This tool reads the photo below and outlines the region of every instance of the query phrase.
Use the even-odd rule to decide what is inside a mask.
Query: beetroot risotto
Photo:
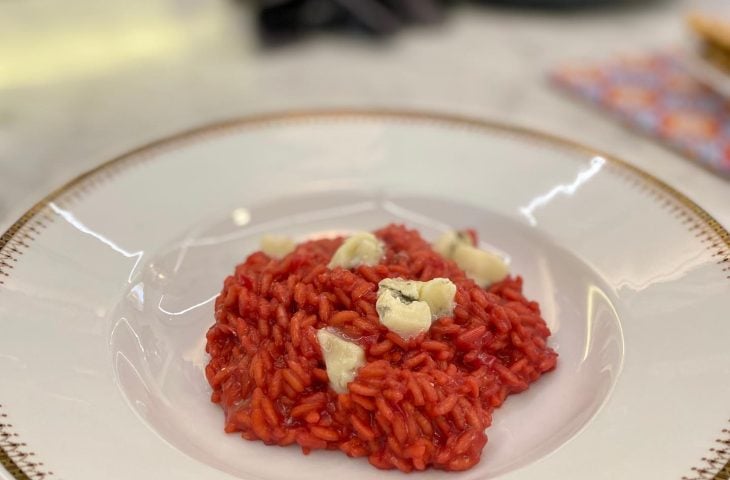
[[[225,432],[239,432],[243,438],[276,445],[298,444],[306,455],[313,449],[339,450],[351,457],[366,457],[374,467],[409,472],[430,467],[446,470],[465,470],[479,463],[492,413],[511,394],[520,392],[556,366],[557,355],[546,343],[550,334],[537,303],[522,296],[522,278],[510,276],[500,256],[479,249],[474,231],[448,232],[432,246],[416,231],[393,224],[371,234],[364,232],[348,238],[322,239],[296,244],[280,236],[263,241],[263,251],[254,252],[227,277],[215,304],[215,323],[207,332],[207,379],[213,389],[212,398],[225,412]]]

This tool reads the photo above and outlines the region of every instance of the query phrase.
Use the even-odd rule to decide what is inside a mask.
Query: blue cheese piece
[[[462,245],[468,245],[475,246],[470,235],[463,231],[449,231],[442,234],[432,246],[436,252],[445,257],[451,259],[457,246]]]
[[[403,297],[404,297],[410,301],[420,300],[420,292],[424,282],[412,280],[406,280],[399,278],[387,278],[379,281],[379,292],[386,290],[392,290],[398,292]]]
[[[329,268],[341,267],[347,269],[355,268],[360,265],[366,265],[371,266],[379,263],[384,254],[384,246],[372,233],[366,232],[359,232],[347,238],[339,248],[335,252],[328,265]]]
[[[317,339],[323,354],[330,385],[333,390],[338,393],[346,393],[348,384],[353,381],[359,368],[365,364],[365,354],[363,348],[351,341],[345,339],[336,333],[329,329],[319,329],[316,334]]]
[[[419,293],[419,299],[426,302],[429,306],[433,319],[449,316],[453,314],[454,304],[454,299],[456,292],[456,285],[450,280],[446,278],[435,278],[427,282],[422,282]]]
[[[425,282],[392,278],[380,281],[376,308],[380,321],[383,325],[403,338],[408,339],[416,336],[428,330],[433,320],[453,313],[454,301],[456,286],[447,278],[438,278]]]
[[[396,290],[388,288],[383,288],[379,293],[376,304],[376,308],[381,323],[390,330],[394,332],[404,339],[412,338],[429,329],[431,325],[432,319],[430,308],[426,302],[415,300],[403,295]]]
[[[283,235],[267,234],[262,236],[260,242],[261,250],[267,255],[272,258],[278,259],[282,258],[295,250],[295,243],[291,238]]]
[[[493,283],[503,280],[509,273],[508,265],[500,256],[492,252],[480,249],[475,246],[471,237],[465,232],[451,231],[443,234],[433,245],[434,250],[443,256],[454,261],[466,274],[470,278],[481,287],[485,287]]]
[[[491,252],[479,249],[469,245],[458,245],[454,251],[452,258],[460,268],[464,270],[468,277],[475,281],[478,285],[485,287],[491,284],[502,280],[510,273],[507,265],[502,258]]]

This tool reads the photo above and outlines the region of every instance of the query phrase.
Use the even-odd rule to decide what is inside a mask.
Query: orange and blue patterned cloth
[[[556,85],[610,112],[629,125],[659,139],[722,175],[730,177],[730,101],[692,78],[683,68],[677,55],[670,53],[657,53],[647,56],[618,58],[606,63],[560,67],[551,74],[551,81]]]

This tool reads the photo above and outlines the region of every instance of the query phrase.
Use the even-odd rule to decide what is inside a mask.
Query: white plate
[[[727,463],[730,408],[730,242],[727,232],[691,201],[652,177],[620,161],[566,141],[512,127],[442,115],[388,112],[322,112],[261,117],[213,126],[150,145],[101,166],[45,198],[2,236],[0,291],[0,457],[14,478],[54,478],[80,480],[104,478],[244,479],[403,478],[401,472],[377,472],[364,461],[327,451],[304,456],[295,448],[268,447],[223,433],[223,414],[210,400],[204,375],[204,333],[213,320],[212,301],[227,273],[252,250],[263,232],[286,233],[300,238],[327,232],[374,228],[395,220],[418,228],[431,239],[446,228],[475,226],[485,241],[511,256],[512,270],[524,275],[527,294],[540,302],[553,333],[551,344],[560,354],[559,367],[496,411],[481,464],[451,478],[557,479],[710,478]],[[414,476],[438,479],[444,474],[432,471]]]

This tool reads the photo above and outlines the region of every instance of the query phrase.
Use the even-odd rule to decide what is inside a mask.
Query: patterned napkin
[[[637,57],[622,57],[599,64],[566,66],[556,69],[550,76],[552,82],[559,87],[600,107],[629,125],[653,136],[722,175],[730,178],[730,101],[692,78],[682,67],[679,56],[670,51]]]

